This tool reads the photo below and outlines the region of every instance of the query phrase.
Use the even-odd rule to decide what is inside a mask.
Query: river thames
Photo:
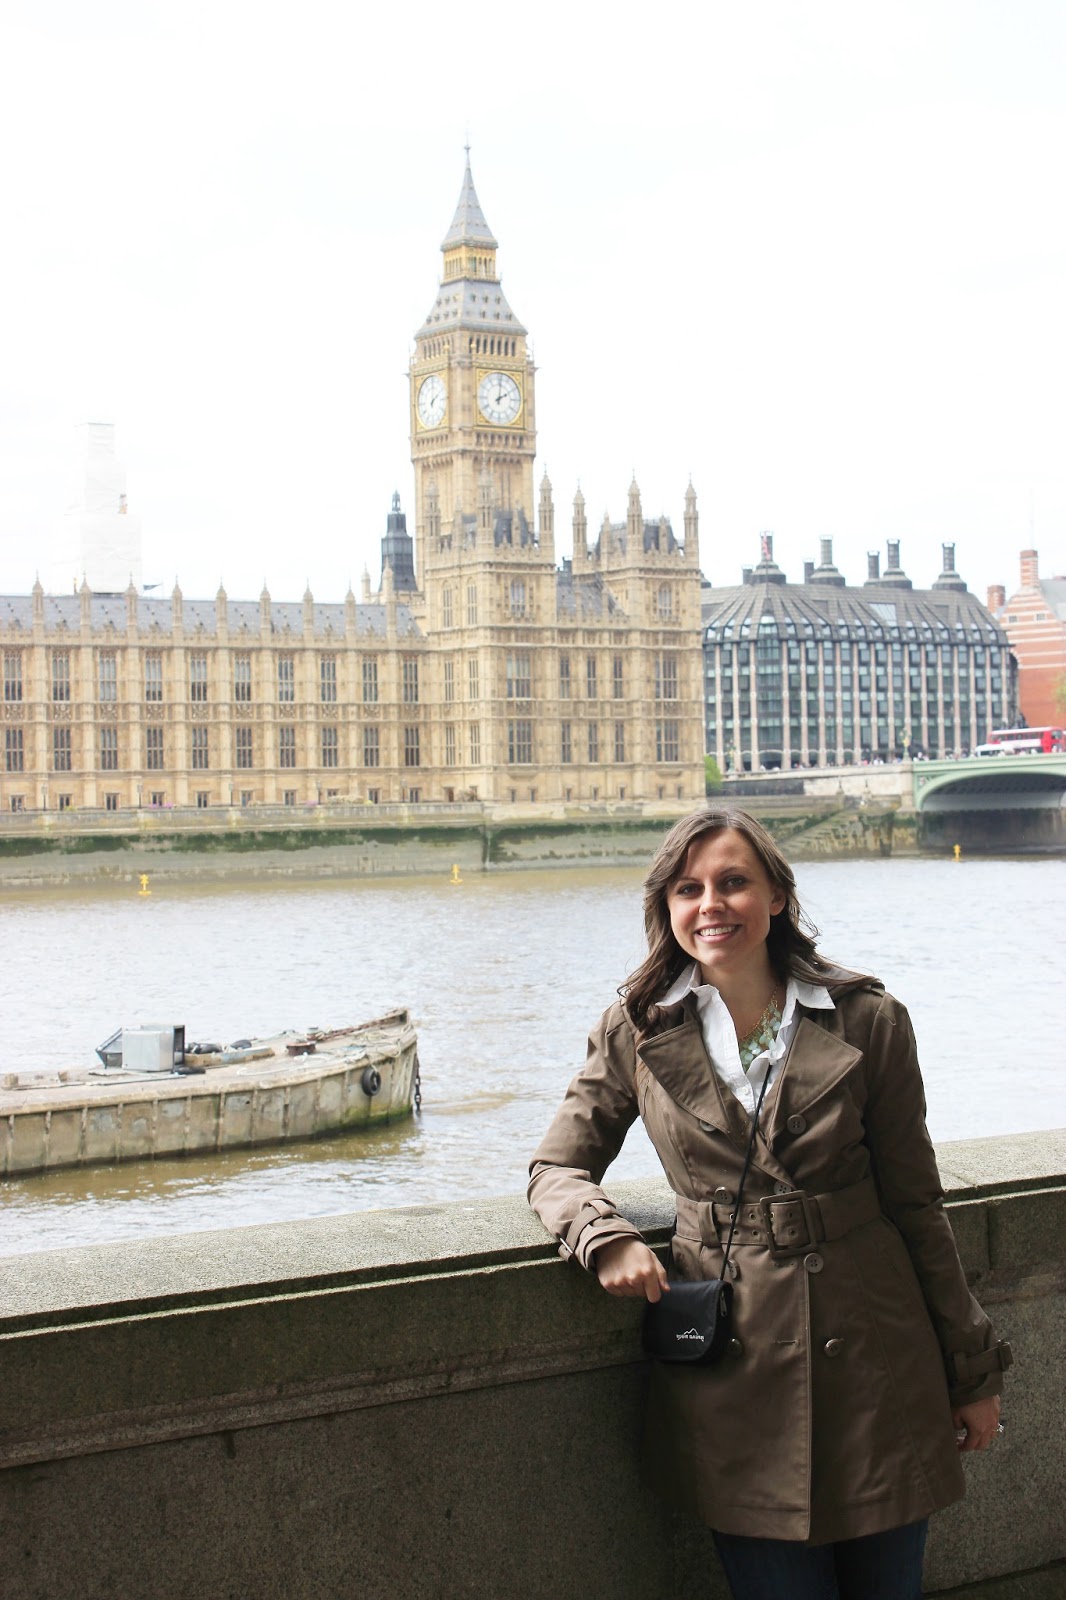
[[[630,868],[479,874],[454,887],[446,879],[274,881],[259,887],[167,882],[142,899],[126,885],[5,892],[0,906],[4,999],[0,1030],[3,1066],[66,1067],[91,1063],[94,1048],[119,1025],[184,1022],[190,1037],[236,1037],[311,1026],[340,1026],[407,1004],[418,1025],[424,1101],[421,1116],[375,1132],[286,1147],[0,1180],[0,1254],[408,1204],[439,1202],[522,1190],[528,1157],[583,1056],[587,1031],[641,955],[640,874]],[[800,893],[828,955],[878,975],[912,1010],[927,1087],[931,1132],[939,1141],[1066,1125],[1066,967],[1061,956],[1066,860],[1043,859],[813,861],[796,866]],[[611,1172],[621,1178],[655,1172],[656,1159],[638,1124]]]

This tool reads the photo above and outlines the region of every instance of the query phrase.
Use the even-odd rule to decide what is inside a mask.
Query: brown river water
[[[64,1067],[93,1061],[92,1049],[119,1025],[184,1021],[190,1037],[233,1037],[358,1021],[400,1004],[411,1006],[419,1029],[424,1101],[421,1116],[376,1132],[278,1148],[0,1180],[0,1254],[520,1191],[531,1151],[583,1055],[587,1030],[641,956],[640,873],[626,867],[479,874],[454,887],[446,879],[271,881],[258,887],[170,882],[143,898],[126,885],[4,891],[0,900],[0,1064]],[[797,866],[800,893],[830,955],[876,974],[912,1011],[927,1085],[930,1128],[938,1141],[1066,1125],[1066,967],[1061,956],[1066,860],[1045,859],[816,861]],[[621,1178],[656,1172],[656,1159],[638,1125],[612,1171]]]

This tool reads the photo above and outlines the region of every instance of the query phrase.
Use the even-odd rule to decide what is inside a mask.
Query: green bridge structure
[[[912,764],[914,805],[919,812],[1011,810],[1028,808],[1061,809],[1066,805],[1066,753],[925,761]]]
[[[983,850],[1045,850],[1066,847],[1066,752],[920,762],[912,764],[913,805],[918,815],[918,838],[925,849],[952,841]]]

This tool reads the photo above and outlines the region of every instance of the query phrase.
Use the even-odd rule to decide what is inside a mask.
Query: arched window
[[[513,579],[510,584],[510,614],[515,617],[520,617],[526,615],[526,587],[524,579]]]
[[[466,593],[466,617],[467,625],[476,625],[478,618],[477,591],[475,583],[468,583]]]
[[[442,595],[442,624],[444,628],[452,628],[453,622],[452,591],[450,585],[445,585]]]

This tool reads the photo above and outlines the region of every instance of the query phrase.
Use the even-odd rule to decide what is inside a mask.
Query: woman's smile
[[[742,834],[728,828],[701,836],[689,850],[681,872],[666,893],[672,932],[681,949],[699,963],[705,981],[717,983],[722,977],[736,977],[752,966],[764,967],[768,960],[765,947],[771,917],[784,908],[786,896],[772,881],[757,854]]]

